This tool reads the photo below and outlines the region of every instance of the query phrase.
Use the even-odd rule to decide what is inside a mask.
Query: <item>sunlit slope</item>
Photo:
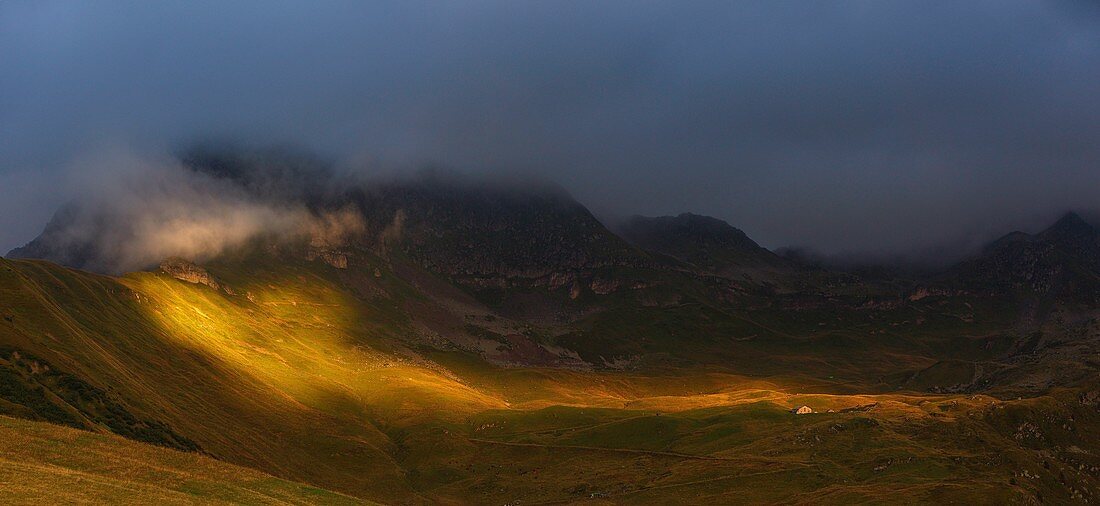
[[[117,436],[96,434],[38,422],[32,422],[0,416],[0,496],[5,504],[77,504],[81,503],[124,504],[361,504],[368,502],[298,483],[282,480],[254,470],[232,465],[194,453],[186,453],[134,442]]]
[[[0,262],[0,411],[206,454],[283,478],[386,503],[491,503],[598,500],[614,503],[730,502],[807,502],[822,503],[936,501],[979,503],[1093,498],[1100,461],[1100,397],[1093,382],[1017,401],[970,394],[937,395],[905,390],[896,378],[936,363],[945,348],[975,360],[997,352],[999,316],[968,307],[925,305],[869,317],[858,312],[805,311],[794,315],[711,307],[695,302],[644,312],[613,308],[569,340],[648,340],[642,345],[686,348],[652,367],[594,370],[493,365],[476,354],[426,337],[425,329],[447,332],[445,309],[428,292],[438,290],[427,277],[399,276],[383,260],[368,258],[356,269],[340,270],[319,262],[255,259],[207,266],[218,287],[185,282],[162,273],[135,273],[117,280],[32,261]],[[941,364],[916,379],[938,383],[957,381]],[[712,363],[683,363],[686,353],[712,355]],[[795,416],[788,410],[805,403],[819,413]],[[974,325],[956,316],[962,310],[976,314]]]
[[[411,490],[397,461],[394,441],[376,427],[406,419],[458,417],[463,413],[503,406],[502,402],[477,393],[443,374],[392,353],[382,354],[366,345],[366,334],[397,331],[397,327],[362,322],[372,314],[309,273],[276,279],[258,278],[235,296],[157,274],[141,273],[120,281],[65,269],[43,262],[3,261],[0,271],[0,304],[7,316],[0,326],[0,342],[24,361],[33,356],[25,374],[30,382],[39,376],[34,370],[50,367],[72,374],[109,393],[110,400],[139,420],[155,420],[217,458],[262,469],[276,475],[380,499],[414,500],[418,495]],[[93,413],[73,414],[102,429],[110,429]]]

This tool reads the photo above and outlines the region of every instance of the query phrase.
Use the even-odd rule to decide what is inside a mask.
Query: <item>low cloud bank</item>
[[[332,245],[347,240],[350,235],[365,232],[362,218],[351,207],[328,212],[311,210],[304,195],[294,195],[274,190],[293,180],[287,174],[263,169],[264,162],[258,160],[236,165],[235,169],[255,171],[251,174],[217,173],[173,159],[137,155],[132,153],[114,153],[79,164],[75,169],[86,175],[81,185],[85,189],[78,198],[57,212],[40,237],[25,247],[14,250],[12,255],[43,257],[101,272],[120,273],[149,267],[168,257],[180,257],[196,261],[207,260],[259,238],[276,241],[309,240],[316,246]],[[272,185],[253,186],[239,176],[261,175]],[[317,171],[313,183],[325,184],[330,173]]]

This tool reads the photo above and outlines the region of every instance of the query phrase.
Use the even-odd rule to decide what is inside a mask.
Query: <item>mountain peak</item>
[[[1081,300],[1093,300],[1098,287],[1096,280],[1100,278],[1100,232],[1077,214],[1069,211],[1052,225],[1038,234],[1031,235],[1020,232],[1011,233],[995,241],[985,248],[980,256],[957,265],[954,271],[972,288],[1017,294],[1022,287],[1027,292],[1046,297],[1072,297]]]
[[[662,236],[667,239],[728,247],[751,249],[761,248],[742,231],[717,218],[690,213],[682,213],[676,216],[647,217],[635,215],[622,225],[623,233],[630,241],[649,242]]]
[[[746,267],[777,266],[783,263],[780,258],[751,239],[744,232],[717,218],[690,213],[683,213],[676,216],[645,217],[635,215],[619,226],[619,233],[630,242],[644,249],[661,253],[715,272],[724,272]]]
[[[1075,212],[1069,212],[1064,215],[1050,227],[1039,234],[1040,237],[1049,238],[1075,236],[1092,236],[1097,234],[1096,229]]]

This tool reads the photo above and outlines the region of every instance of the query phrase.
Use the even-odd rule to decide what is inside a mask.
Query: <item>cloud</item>
[[[357,231],[355,218],[343,210],[333,214],[311,213],[301,199],[287,199],[283,195],[251,191],[237,181],[196,171],[171,158],[146,156],[116,150],[82,158],[83,162],[74,168],[85,192],[56,215],[35,247],[45,248],[57,255],[74,255],[67,263],[102,272],[120,273],[152,266],[168,257],[180,257],[201,262],[260,238],[280,242],[312,237],[327,244],[346,239],[348,234]]]
[[[362,242],[367,234],[367,226],[364,218],[357,208],[351,205],[335,210],[322,212],[309,218],[305,231],[310,236],[310,246],[315,248],[328,249],[340,248],[357,241]]]
[[[729,221],[766,246],[807,245],[823,251],[903,252],[987,238],[1018,228],[1035,230],[1068,208],[1096,207],[1100,178],[1100,25],[1089,2],[988,1],[919,3],[647,2],[328,2],[322,5],[273,2],[136,2],[106,6],[47,2],[0,4],[0,238],[0,250],[27,241],[55,206],[81,193],[64,167],[79,155],[119,141],[143,152],[169,152],[197,138],[227,138],[254,144],[286,142],[315,148],[352,167],[415,167],[428,163],[556,180],[601,215],[706,213]]]

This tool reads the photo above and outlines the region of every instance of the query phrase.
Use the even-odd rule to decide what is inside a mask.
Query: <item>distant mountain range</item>
[[[796,253],[780,256],[758,245],[740,230],[717,218],[688,213],[659,217],[634,216],[608,228],[559,186],[499,183],[447,173],[426,173],[415,178],[333,184],[325,169],[307,157],[284,153],[248,156],[234,152],[196,151],[182,157],[190,171],[220,180],[262,199],[302,204],[317,214],[349,210],[363,225],[322,252],[302,253],[312,258],[322,254],[341,258],[355,249],[379,252],[393,247],[423,268],[475,289],[546,286],[584,291],[583,285],[644,284],[659,278],[658,272],[675,271],[695,277],[715,277],[727,280],[731,290],[744,291],[765,286],[821,294],[832,285],[859,282],[866,291],[881,290],[884,283],[899,287],[898,273],[888,270],[835,268]],[[1074,297],[1094,302],[1100,281],[1100,254],[1096,229],[1072,212],[1035,236],[1016,231],[993,242],[976,255],[937,273],[902,275],[901,286],[964,290],[1007,296],[1040,298]],[[110,272],[120,246],[105,247],[97,238],[128,226],[123,217],[108,215],[93,206],[73,204],[59,210],[39,237],[7,254],[9,258],[39,258],[79,269]],[[157,259],[142,268],[155,268]]]

